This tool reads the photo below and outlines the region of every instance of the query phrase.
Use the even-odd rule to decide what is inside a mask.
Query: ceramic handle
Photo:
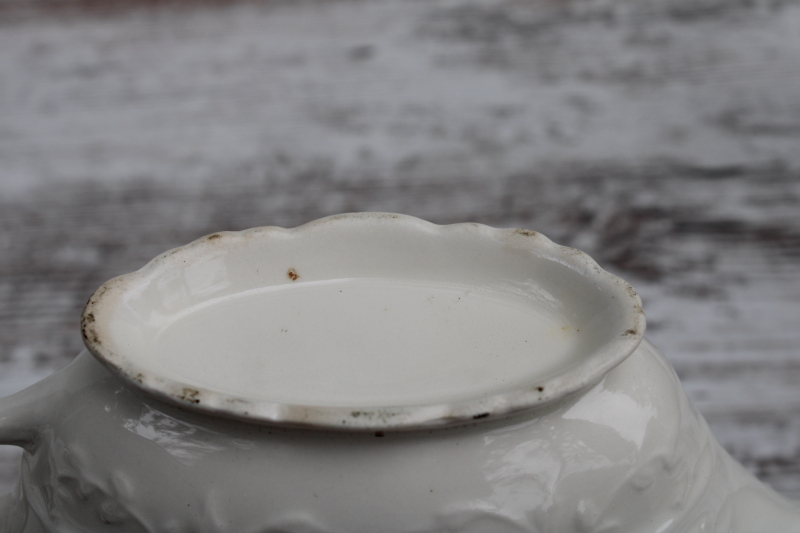
[[[0,398],[0,445],[13,445],[25,448],[32,446],[35,442],[40,429],[48,418],[48,412],[52,406],[52,399],[48,401],[55,384],[54,375],[21,391],[4,398]]]
[[[0,445],[13,445],[28,449],[34,445],[40,422],[41,407],[34,402],[43,403],[37,386],[35,385],[13,395],[0,399]],[[16,494],[12,491],[5,494],[0,494],[0,533],[17,533],[23,530],[26,513]]]
[[[37,425],[31,416],[31,410],[26,402],[21,402],[18,396],[23,393],[19,393],[6,398],[0,399],[0,444],[5,445],[16,445],[24,448],[32,444],[35,439]]]
[[[0,398],[0,445],[14,445],[33,453],[39,444],[41,432],[50,424],[63,402],[63,395],[69,392],[69,375],[63,370],[19,392],[4,398]],[[0,533],[21,533],[25,531],[39,531],[38,526],[31,529],[27,526],[28,504],[19,489],[5,494],[0,494]]]
[[[94,374],[86,369],[92,366],[102,369],[85,349],[67,367],[19,392],[4,398],[0,398],[0,445],[13,445],[28,449],[34,445],[42,429],[48,425],[58,413],[66,398],[84,385],[84,381],[93,379]]]

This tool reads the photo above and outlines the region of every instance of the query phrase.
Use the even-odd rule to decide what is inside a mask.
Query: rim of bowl
[[[589,255],[576,249],[559,245],[537,232],[524,229],[500,229],[474,223],[437,225],[412,216],[389,213],[350,213],[325,217],[291,229],[267,226],[232,232],[213,233],[180,247],[164,252],[136,271],[111,279],[98,288],[88,300],[81,317],[81,330],[84,342],[89,351],[115,375],[147,394],[192,410],[257,423],[293,427],[365,431],[427,429],[494,419],[543,406],[595,384],[630,355],[639,345],[643,338],[646,322],[639,295],[627,282],[601,268]],[[210,249],[225,245],[227,238],[252,236],[269,239],[277,231],[284,236],[287,232],[298,238],[321,225],[377,218],[428,233],[445,234],[450,231],[473,231],[476,238],[494,238],[555,261],[588,278],[615,298],[622,311],[620,335],[593,352],[579,364],[529,386],[470,400],[447,403],[375,408],[331,406],[297,405],[244,397],[200,387],[163,376],[139,364],[135,355],[117,349],[109,330],[110,312],[124,297],[161,273],[182,263],[189,257],[195,260]]]

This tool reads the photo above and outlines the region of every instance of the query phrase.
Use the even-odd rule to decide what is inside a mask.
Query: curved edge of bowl
[[[267,226],[235,232],[214,233],[159,255],[139,270],[111,279],[96,290],[87,302],[81,317],[81,331],[85,345],[94,356],[118,377],[147,394],[192,410],[257,423],[292,427],[364,431],[413,430],[458,425],[503,417],[540,407],[596,384],[603,376],[622,362],[638,347],[644,336],[646,321],[639,296],[627,282],[603,269],[588,255],[576,249],[558,245],[538,232],[524,229],[499,229],[475,223],[437,225],[412,216],[387,213],[353,213],[327,217],[290,229]],[[229,240],[252,237],[267,238],[274,235],[301,237],[304,232],[317,230],[324,226],[376,220],[403,225],[427,232],[469,231],[479,238],[490,237],[524,250],[533,251],[583,275],[608,290],[624,309],[618,336],[584,362],[563,373],[525,387],[479,399],[446,404],[367,408],[334,406],[290,405],[241,397],[167,379],[137,364],[136,360],[117,351],[110,336],[107,321],[108,311],[120,302],[124,294],[180,261],[217,250]]]

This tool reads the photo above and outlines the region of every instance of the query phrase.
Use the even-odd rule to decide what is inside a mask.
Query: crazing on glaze
[[[517,403],[507,409],[498,398],[512,403],[520,399],[513,388],[497,389],[490,402],[455,401],[463,391],[449,390],[428,400],[438,409],[426,411],[418,404],[392,409],[406,418],[371,416],[387,406],[349,408],[334,404],[316,405],[312,422],[298,424],[299,409],[262,411],[253,416],[228,407],[229,391],[182,383],[177,395],[152,393],[154,377],[130,375],[85,351],[60,373],[0,402],[0,441],[25,448],[18,489],[0,500],[0,533],[104,532],[267,533],[799,533],[800,509],[753,478],[719,446],[683,391],[666,358],[646,340],[640,342],[643,321],[625,338],[637,335],[632,352],[605,370],[574,391],[566,383],[554,397],[529,393],[527,409]],[[538,304],[556,310],[565,297],[554,283],[564,272],[549,278],[507,279],[504,288],[535,293]],[[340,230],[377,220],[430,233],[434,227],[407,217],[385,218],[343,217],[332,220]],[[225,278],[208,266],[181,272],[202,289],[224,290]],[[551,255],[584,278],[601,271],[579,254],[567,250]],[[279,273],[288,285],[314,281],[315,270],[301,267],[302,262]],[[348,413],[354,427],[330,427],[331,414]],[[528,389],[559,386],[559,379],[541,375]],[[479,228],[469,238],[495,238],[499,233]],[[640,308],[604,325],[639,319]],[[249,401],[248,406],[270,404],[268,397]],[[559,340],[578,334],[558,328]],[[201,403],[215,396],[221,402],[208,407]],[[599,333],[592,341],[606,347]],[[520,253],[514,240],[511,255]],[[179,372],[166,381],[178,382]],[[585,379],[580,373],[566,379]]]

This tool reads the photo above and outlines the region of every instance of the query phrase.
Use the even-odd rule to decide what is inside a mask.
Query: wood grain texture
[[[332,213],[371,210],[403,212],[441,223],[468,221],[533,228],[561,243],[585,249],[606,268],[630,281],[643,296],[650,338],[669,355],[691,397],[725,447],[755,473],[786,495],[800,499],[800,70],[800,3],[793,1],[680,0],[480,1],[348,0],[285,2],[45,2],[4,0],[0,8],[0,395],[8,394],[65,365],[81,348],[77,318],[87,297],[106,279],[137,268],[160,252],[211,232],[263,225],[294,226]],[[0,492],[15,480],[16,452],[0,447]]]

